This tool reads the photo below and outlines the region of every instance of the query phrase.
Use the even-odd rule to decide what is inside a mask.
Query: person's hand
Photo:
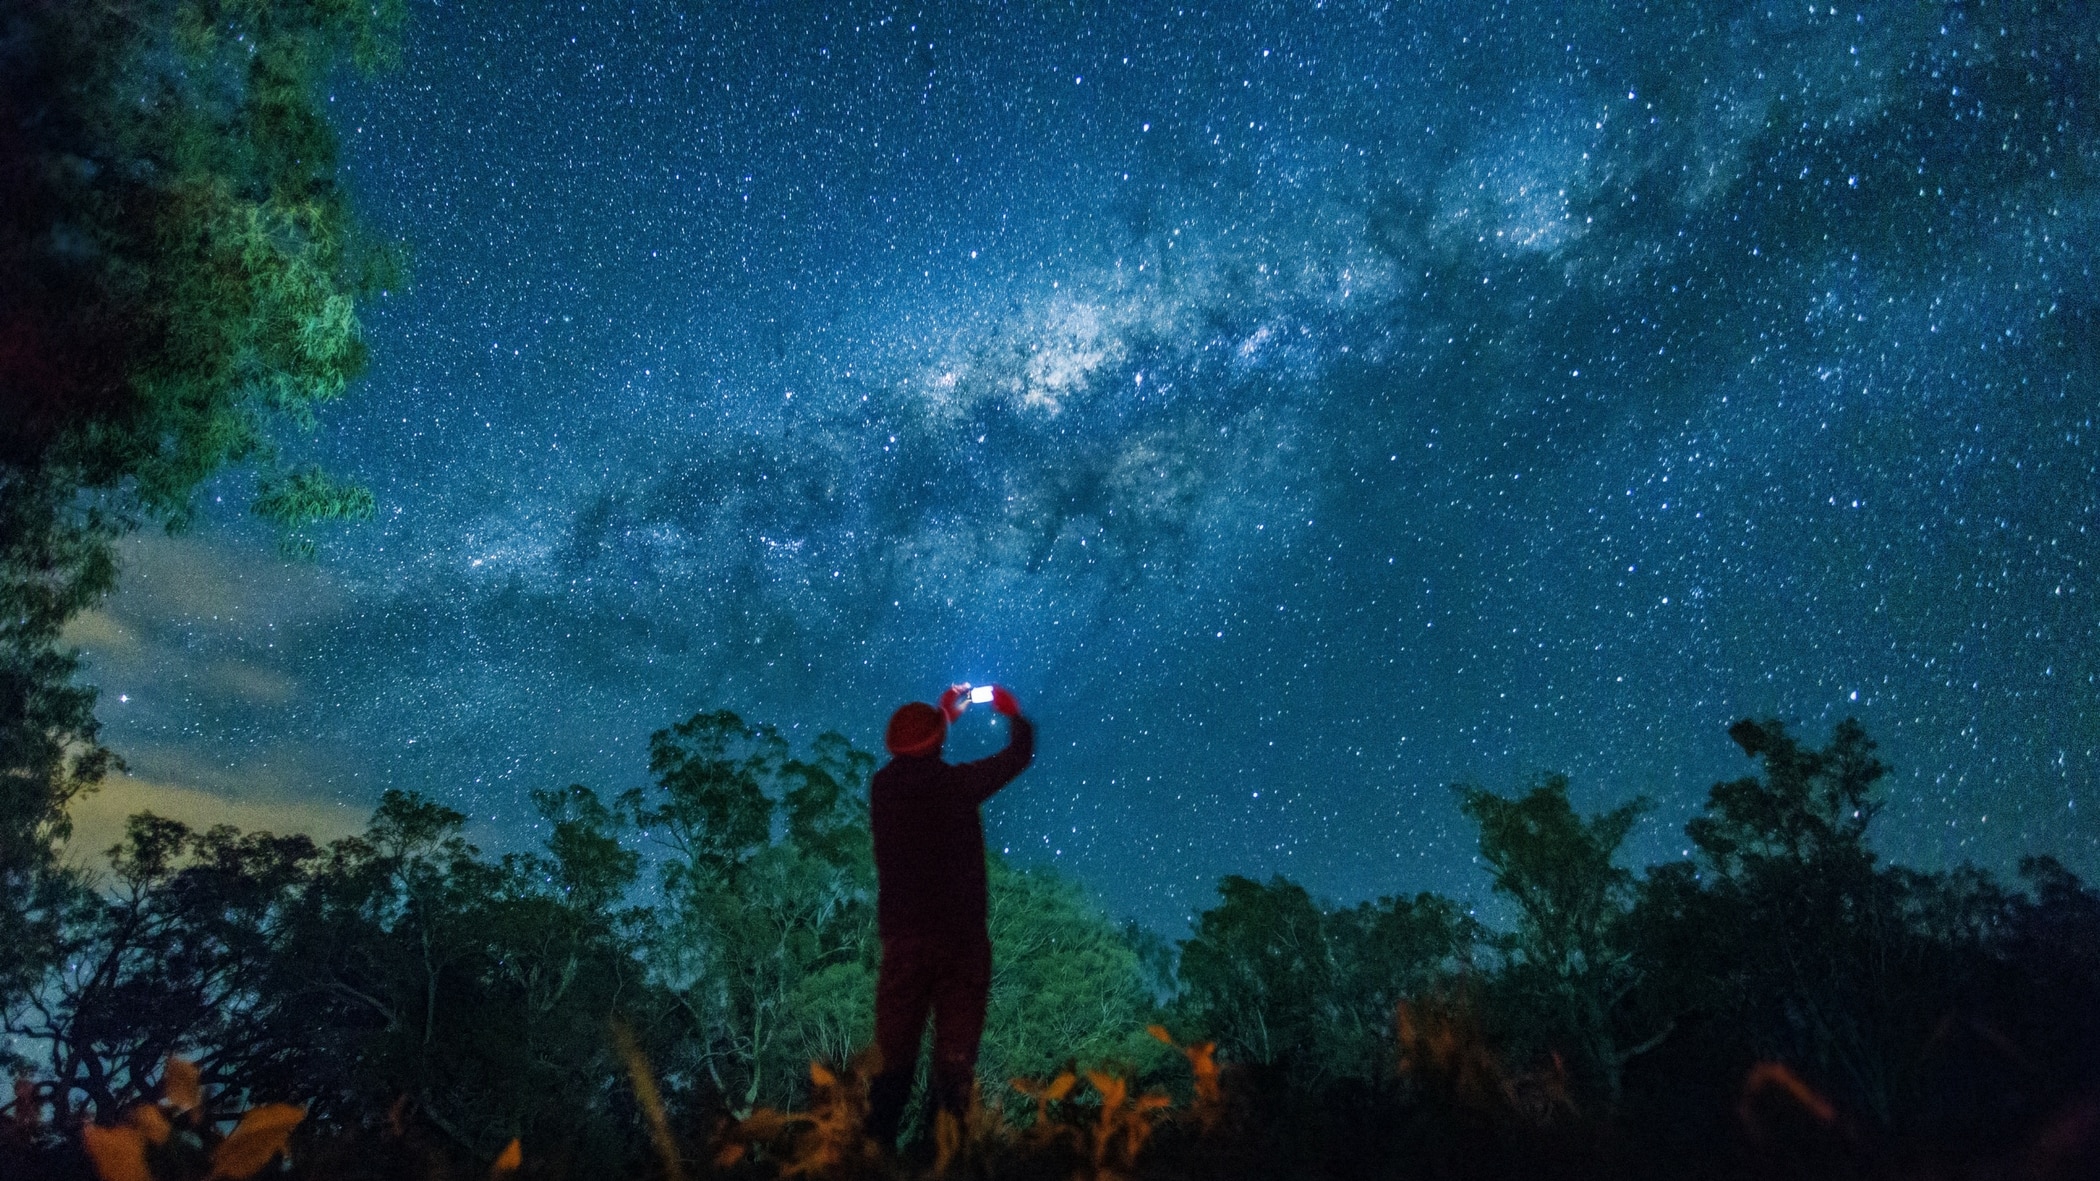
[[[994,685],[992,692],[991,706],[997,712],[1008,717],[1019,717],[1022,709],[1014,695],[1002,686]]]
[[[939,699],[938,707],[948,722],[952,724],[959,719],[967,707],[968,701],[969,686],[955,683],[942,693]]]

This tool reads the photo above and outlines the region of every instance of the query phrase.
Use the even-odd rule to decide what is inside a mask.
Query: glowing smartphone
[[[994,690],[992,686],[980,686],[971,688],[968,699],[972,704],[986,704],[992,701]]]

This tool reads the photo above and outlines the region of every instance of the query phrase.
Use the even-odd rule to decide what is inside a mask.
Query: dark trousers
[[[902,936],[882,939],[882,955],[876,998],[876,1041],[881,1057],[880,1071],[870,1085],[867,1133],[881,1144],[894,1145],[917,1065],[920,1042],[930,1011],[934,1025],[934,1048],[931,1074],[932,1098],[940,1108],[962,1117],[967,1108],[984,1021],[991,971],[990,940],[980,937]]]

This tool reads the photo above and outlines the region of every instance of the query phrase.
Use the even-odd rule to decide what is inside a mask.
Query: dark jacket
[[[953,766],[934,756],[897,756],[874,774],[870,786],[871,823],[878,880],[878,933],[883,938],[927,936],[973,941],[986,939],[987,893],[984,840],[979,805],[1025,770],[1033,758],[1033,726],[1023,717],[1013,717],[1008,745],[992,757]]]

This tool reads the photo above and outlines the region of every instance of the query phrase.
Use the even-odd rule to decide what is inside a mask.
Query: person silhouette
[[[1011,721],[1006,748],[988,758],[951,766],[939,757],[948,727],[968,706],[968,686],[956,685],[943,692],[937,706],[915,701],[896,709],[886,727],[885,744],[893,757],[870,781],[871,822],[877,877],[877,924],[881,955],[876,997],[877,1072],[870,1085],[866,1133],[877,1142],[893,1150],[917,1065],[921,1038],[930,1012],[935,1027],[930,1098],[938,1109],[962,1118],[970,1100],[991,975],[986,863],[980,805],[1030,766],[1035,732],[1011,692],[994,686],[990,706]]]

